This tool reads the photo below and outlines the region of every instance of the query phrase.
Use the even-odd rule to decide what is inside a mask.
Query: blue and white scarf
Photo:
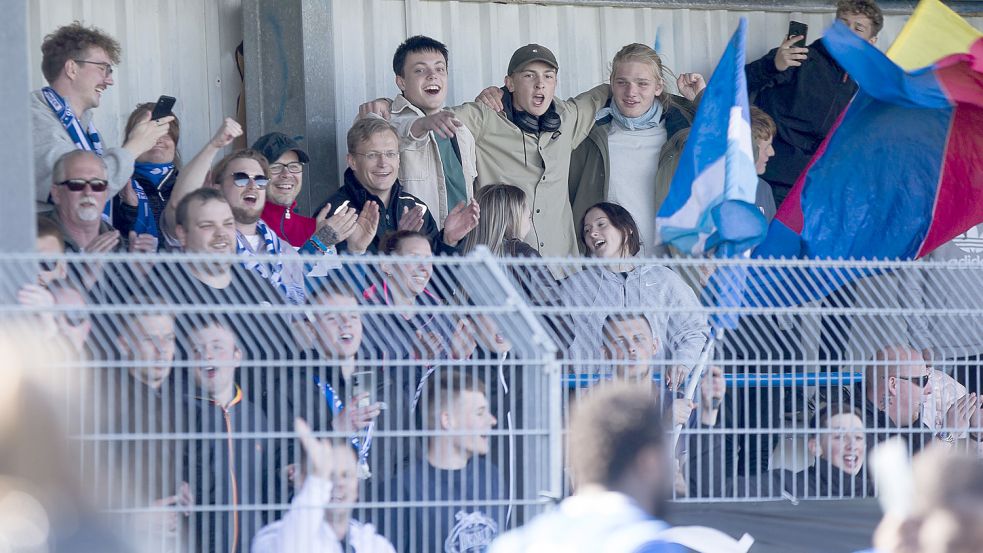
[[[51,87],[44,87],[41,91],[48,104],[57,116],[78,149],[96,152],[100,156],[104,155],[100,137],[92,122],[90,122],[87,129],[83,129],[81,123],[65,100]]]
[[[52,87],[45,87],[40,90],[46,101],[58,118],[76,147],[81,150],[92,151],[101,157],[103,156],[103,148],[99,134],[91,120],[87,128],[83,129],[80,121],[66,101]],[[102,218],[108,223],[111,219],[111,203],[107,202]]]
[[[271,263],[252,261],[243,262],[242,265],[245,269],[253,271],[263,278],[269,281],[281,295],[289,302],[293,304],[301,304],[305,302],[305,295],[302,283],[288,282],[284,277],[285,266],[280,260]],[[283,254],[283,244],[279,237],[262,221],[257,221],[257,230],[265,245],[263,253],[279,256]],[[236,233],[237,247],[237,253],[241,255],[254,256],[257,252],[253,251],[247,238],[237,229]]]
[[[157,237],[158,233],[157,224],[146,194],[136,177],[149,182],[153,184],[159,197],[163,200],[160,188],[161,183],[171,174],[174,168],[174,163],[157,163],[137,162],[134,167],[134,178],[130,180],[130,185],[138,198],[137,215],[133,230],[138,234],[150,234]]]
[[[644,114],[638,117],[632,118],[627,117],[621,113],[614,101],[610,102],[609,106],[605,107],[598,111],[595,117],[595,121],[599,121],[607,117],[611,117],[624,128],[630,131],[650,129],[658,126],[661,122],[663,107],[661,103],[657,97],[651,108]]]

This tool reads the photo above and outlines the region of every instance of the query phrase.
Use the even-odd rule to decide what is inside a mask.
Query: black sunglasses
[[[250,181],[251,181],[255,184],[257,188],[265,188],[270,180],[264,175],[249,175],[248,173],[240,172],[233,172],[231,177],[235,186],[240,187],[247,187]]]
[[[67,187],[70,191],[75,192],[83,191],[87,184],[93,192],[101,192],[107,189],[109,184],[107,180],[95,178],[97,179],[70,179],[57,183],[58,185]]]
[[[924,375],[919,377],[913,376],[898,376],[897,378],[903,379],[916,384],[920,387],[925,387],[929,383],[930,375]]]

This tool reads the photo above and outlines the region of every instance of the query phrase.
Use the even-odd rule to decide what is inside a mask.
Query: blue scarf
[[[137,234],[149,234],[158,237],[158,230],[155,218],[149,203],[146,193],[137,181],[137,177],[153,184],[159,196],[163,199],[160,190],[160,185],[172,172],[174,168],[174,163],[157,163],[137,162],[134,167],[134,178],[130,180],[130,185],[138,198],[137,216],[133,229]]]
[[[100,136],[91,121],[86,129],[83,129],[81,123],[71,109],[67,102],[51,87],[43,87],[41,92],[48,104],[65,128],[76,147],[81,150],[94,151],[101,157],[103,152]]]
[[[303,287],[284,280],[284,265],[282,261],[268,263],[251,260],[241,263],[244,268],[254,272],[264,279],[268,280],[289,303],[296,305],[305,303],[305,293]],[[264,250],[256,253],[252,250],[247,238],[237,230],[236,234],[237,246],[237,254],[251,256],[261,253],[279,256],[283,253],[282,243],[278,236],[262,221],[257,221],[257,230],[262,240],[260,247]]]
[[[609,106],[605,107],[598,111],[595,117],[595,121],[599,121],[607,117],[611,117],[624,128],[630,131],[650,129],[660,125],[663,109],[662,104],[657,97],[651,108],[644,114],[638,117],[630,118],[623,115],[618,108],[616,103],[611,101]]]
[[[41,92],[49,106],[56,115],[68,134],[77,149],[94,152],[102,158],[103,150],[101,140],[98,132],[91,121],[87,128],[83,129],[80,121],[66,101],[52,87],[43,87]],[[103,218],[107,223],[111,221],[111,202],[107,202],[103,215]]]

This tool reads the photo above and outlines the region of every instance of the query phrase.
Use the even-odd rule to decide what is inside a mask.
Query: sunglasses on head
[[[79,192],[84,190],[87,184],[93,192],[101,192],[107,189],[109,183],[107,180],[95,178],[96,179],[70,179],[57,183],[59,186],[64,186],[73,192]]]
[[[921,387],[925,387],[929,383],[930,375],[925,375],[921,376],[899,376],[898,378],[906,380]]]
[[[238,187],[247,187],[251,180],[257,188],[265,188],[270,180],[264,175],[249,175],[248,173],[240,172],[234,172],[231,176],[234,185]]]

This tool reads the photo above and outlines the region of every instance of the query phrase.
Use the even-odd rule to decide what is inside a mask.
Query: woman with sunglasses
[[[180,156],[177,148],[180,135],[180,122],[175,115],[167,126],[167,132],[160,137],[151,148],[136,158],[133,175],[128,186],[124,186],[118,195],[113,198],[113,226],[127,236],[132,229],[137,235],[146,234],[158,237],[160,217],[169,198],[177,178],[180,165]],[[138,125],[154,111],[155,103],[140,103],[129,116],[124,130],[127,140]]]
[[[590,313],[573,315],[574,340],[569,349],[569,356],[587,361],[598,359],[602,351],[602,329],[605,317],[612,309],[643,308],[655,336],[664,346],[662,350],[669,358],[664,383],[672,389],[678,389],[696,362],[707,339],[708,329],[705,317],[699,312],[701,307],[694,293],[680,277],[664,266],[640,264],[636,258],[641,249],[638,227],[628,210],[616,204],[603,201],[589,208],[581,221],[581,240],[589,256],[609,260],[606,265],[592,265],[566,279],[560,289],[561,304],[567,307],[591,307]]]

